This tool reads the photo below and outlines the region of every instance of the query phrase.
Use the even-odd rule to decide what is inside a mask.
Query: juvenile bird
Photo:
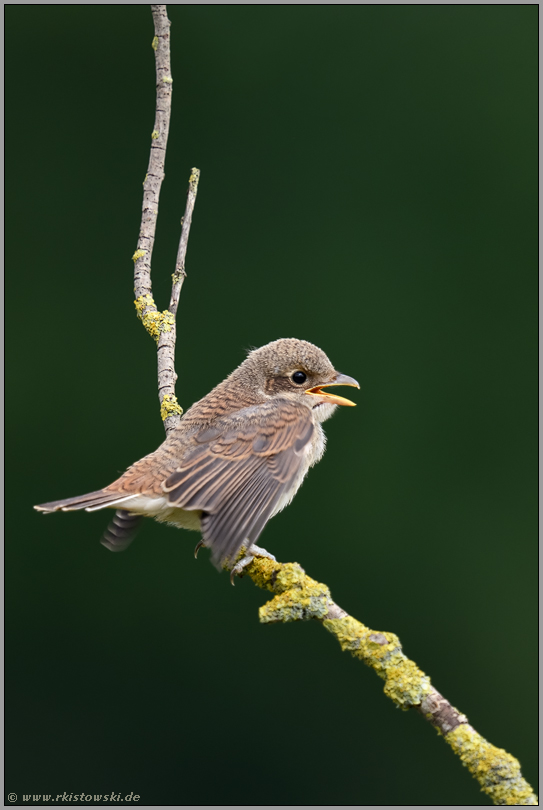
[[[107,487],[85,495],[35,506],[36,510],[46,512],[116,508],[116,513],[101,541],[111,551],[123,551],[133,539],[143,516],[149,516],[182,528],[201,531],[202,539],[198,545],[210,548],[215,566],[230,568],[232,577],[256,556],[272,556],[255,544],[269,519],[291,502],[309,469],[322,458],[326,442],[321,423],[330,417],[338,405],[355,405],[350,400],[321,390],[325,387],[344,385],[359,387],[355,379],[337,372],[323,351],[309,342],[295,339],[279,339],[251,352],[245,361],[206,396],[191,407],[157,450],[133,464],[123,475]],[[236,559],[243,546],[246,554],[236,565]]]

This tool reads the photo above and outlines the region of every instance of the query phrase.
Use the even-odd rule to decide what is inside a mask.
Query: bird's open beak
[[[322,388],[327,388],[333,386],[345,385],[360,388],[358,382],[350,376],[338,373],[333,381],[307,390],[304,392],[307,394],[320,397],[325,401],[331,404],[354,406],[357,404],[343,397],[323,391]]]

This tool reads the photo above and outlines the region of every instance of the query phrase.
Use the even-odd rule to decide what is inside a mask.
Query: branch
[[[176,333],[176,316],[180,292],[185,275],[185,257],[199,178],[199,169],[192,170],[175,271],[172,277],[172,291],[169,309],[162,312],[158,311],[152,295],[151,267],[161,186],[164,178],[164,167],[171,112],[172,86],[173,82],[170,65],[170,22],[167,15],[166,5],[151,5],[155,34],[151,45],[155,52],[156,74],[156,104],[154,128],[151,137],[150,157],[144,185],[141,226],[136,251],[133,256],[135,304],[138,316],[148,332],[157,341],[158,387],[161,414],[167,434],[178,424],[182,412],[175,395],[175,384],[177,377],[174,364]]]
[[[181,221],[182,227],[175,270],[172,276],[172,291],[168,310],[170,330],[165,329],[161,332],[158,344],[158,378],[159,396],[161,404],[161,414],[167,435],[179,423],[182,412],[175,395],[175,384],[177,377],[175,370],[176,317],[181,289],[186,276],[185,265],[185,260],[194,206],[196,199],[200,172],[197,168],[193,168],[189,181],[185,213]]]
[[[263,557],[256,557],[244,570],[257,586],[275,593],[274,598],[259,609],[260,623],[269,623],[316,619],[338,639],[342,650],[346,650],[372,668],[385,681],[384,692],[402,710],[414,708],[438,730],[495,805],[538,805],[538,800],[531,787],[521,775],[520,764],[516,758],[486,741],[468,722],[467,718],[456,709],[431,685],[430,680],[403,652],[398,637],[392,633],[373,631],[349,615],[332,600],[328,587],[311,579],[297,563],[279,563]]]

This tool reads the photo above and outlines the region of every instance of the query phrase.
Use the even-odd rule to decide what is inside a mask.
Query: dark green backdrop
[[[169,8],[172,26],[173,115],[153,266],[154,290],[159,307],[166,307],[188,177],[193,164],[202,171],[178,322],[178,396],[185,409],[241,362],[246,349],[280,337],[303,337],[321,346],[340,370],[361,380],[357,409],[341,410],[328,425],[329,449],[291,506],[267,527],[262,543],[284,561],[295,560],[330,587],[338,603],[374,629],[393,631],[435,684],[489,740],[519,757],[528,780],[536,779],[536,115],[537,7],[533,5],[176,5]],[[154,111],[153,24],[148,5],[11,5],[6,8],[7,58],[7,744],[6,791],[22,793],[138,793],[145,804],[485,805],[489,802],[447,746],[417,714],[395,711],[375,674],[351,658],[315,623],[260,627],[256,611],[267,597],[245,579],[234,588],[205,559],[192,559],[196,536],[150,522],[126,554],[111,555],[98,542],[107,514],[38,515],[32,504],[98,489],[163,440],[157,404],[155,347],[134,315],[132,271]]]

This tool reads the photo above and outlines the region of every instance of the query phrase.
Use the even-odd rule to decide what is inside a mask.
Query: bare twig
[[[342,648],[374,669],[385,682],[384,692],[401,709],[415,708],[437,729],[492,800],[495,805],[538,805],[538,800],[531,787],[522,776],[519,761],[505,751],[490,744],[469,724],[467,718],[456,709],[431,685],[430,680],[403,652],[398,637],[392,633],[373,631],[349,615],[332,600],[328,587],[308,577],[297,563],[284,564],[262,557],[255,557],[243,572],[248,574],[256,585],[275,594],[272,600],[259,609],[261,623],[286,622],[315,618],[336,637]]]
[[[152,295],[151,266],[161,185],[164,178],[164,167],[171,112],[172,86],[173,82],[170,65],[170,22],[167,15],[166,5],[151,5],[155,31],[152,46],[155,51],[156,73],[156,107],[154,128],[152,133],[149,163],[144,185],[141,226],[136,251],[133,256],[134,264],[134,289],[136,310],[146,329],[157,342],[158,388],[161,414],[167,434],[178,424],[182,412],[175,395],[175,383],[177,378],[174,365],[176,334],[175,320],[181,288],[185,275],[185,258],[200,170],[193,168],[189,183],[189,189],[176,266],[173,276],[172,292],[169,309],[159,313]]]
[[[175,272],[172,277],[173,282],[169,310],[174,315],[176,316],[180,293],[184,278],[186,277],[185,266],[185,260],[194,206],[196,199],[200,174],[199,169],[193,168],[192,173],[189,179],[189,185],[185,213],[181,221],[182,228],[176,264]]]
[[[158,341],[158,383],[161,406],[161,414],[167,434],[179,423],[182,412],[175,395],[175,384],[177,377],[175,370],[176,317],[181,287],[186,276],[185,265],[185,260],[194,206],[196,199],[200,172],[197,168],[193,168],[190,178],[185,213],[181,221],[182,227],[175,271],[172,275],[172,290],[168,312],[171,318],[171,330],[163,330]]]
[[[170,63],[170,41],[169,32],[170,24],[165,5],[151,5],[155,34],[152,45],[155,52],[156,74],[156,107],[154,128],[151,137],[150,157],[144,185],[141,226],[136,251],[133,257],[135,263],[134,276],[134,291],[137,300],[148,297],[152,300],[151,269],[151,260],[154,243],[160,192],[164,174],[164,168],[171,110],[172,82]],[[145,302],[138,311],[141,318],[151,310],[157,311],[154,302]]]

